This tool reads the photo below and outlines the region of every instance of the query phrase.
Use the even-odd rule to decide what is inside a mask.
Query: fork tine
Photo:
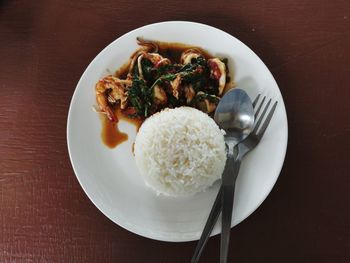
[[[266,98],[266,96],[264,96],[260,104],[259,105],[257,110],[254,116],[255,120],[256,119],[259,113],[264,102]]]
[[[273,115],[278,102],[276,101],[273,105],[264,122],[262,126],[257,135],[260,139],[263,136],[271,120]]]
[[[252,104],[253,106],[254,109],[256,105],[261,95],[262,94],[258,94],[256,98],[255,99]]]
[[[256,123],[253,131],[252,132],[252,133],[257,134],[257,131],[262,121],[271,102],[271,98],[266,105],[261,115]],[[259,108],[258,110],[260,110],[261,106],[261,104]]]

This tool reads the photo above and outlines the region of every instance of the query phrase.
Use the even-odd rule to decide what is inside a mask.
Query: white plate
[[[195,240],[199,238],[217,192],[219,184],[215,185],[207,191],[191,197],[181,198],[173,198],[158,196],[151,190],[145,186],[139,175],[131,150],[136,135],[134,126],[121,122],[119,126],[121,130],[129,134],[129,140],[113,149],[106,148],[101,139],[101,122],[98,115],[90,109],[95,103],[94,85],[99,79],[116,70],[127,61],[129,57],[137,48],[136,37],[140,36],[149,39],[171,42],[179,42],[202,47],[214,55],[229,57],[230,71],[234,73],[234,80],[240,88],[245,89],[252,98],[261,93],[279,101],[276,111],[261,143],[244,159],[236,185],[232,227],[249,216],[265,199],[273,187],[280,173],[286,152],[288,132],[285,106],[279,89],[269,70],[254,52],[236,38],[216,28],[199,23],[174,21],[152,24],[134,30],[122,36],[110,44],[92,61],[83,74],[77,86],[72,99],[68,115],[67,132],[68,147],[71,160],[75,173],[83,189],[93,203],[111,220],[126,229],[140,235],[153,239],[178,242]],[[219,223],[214,229],[213,234],[218,234],[220,230]]]

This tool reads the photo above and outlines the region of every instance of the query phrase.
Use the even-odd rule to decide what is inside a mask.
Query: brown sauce
[[[103,116],[102,121],[102,140],[104,144],[110,148],[113,148],[124,142],[128,140],[128,135],[120,131],[118,127],[118,122],[113,123],[108,120],[106,116]],[[157,42],[158,46],[158,53],[164,57],[168,58],[174,63],[179,63],[182,52],[190,48],[193,48],[194,46],[179,43]],[[118,106],[115,111],[115,116],[117,117],[118,121],[122,120],[134,125],[136,127],[136,131],[138,131],[143,121],[144,120],[138,119],[134,119],[130,118],[123,114]],[[122,79],[126,79],[129,69],[130,61],[129,61],[116,71],[115,76]],[[213,58],[208,52],[200,48],[194,47],[202,51],[206,59]],[[132,153],[134,150],[132,146],[132,148]]]
[[[117,120],[122,120],[134,125],[136,127],[136,131],[138,131],[140,127],[144,120],[136,118],[130,118],[121,111],[119,107],[117,107],[115,111],[115,116],[119,119]]]
[[[101,134],[103,143],[110,148],[113,148],[120,144],[128,139],[128,135],[127,134],[120,131],[118,127],[118,123],[109,121],[107,117],[103,115],[102,120],[102,132]]]
[[[115,116],[117,117],[118,121],[118,122],[113,122],[109,121],[107,117],[105,116],[102,117],[102,132],[101,134],[103,143],[110,148],[114,148],[123,142],[128,140],[128,134],[124,133],[119,130],[118,125],[119,121],[122,120],[134,125],[136,127],[136,131],[138,131],[143,121],[143,120],[139,119],[135,119],[129,118],[124,114],[121,111],[119,107],[117,107],[115,111]]]
[[[132,154],[135,155],[134,151],[135,149],[135,143],[133,143],[132,146]]]
[[[121,79],[126,79],[127,77],[128,72],[130,63],[130,61],[128,61],[128,62],[124,64],[115,72],[115,76]]]

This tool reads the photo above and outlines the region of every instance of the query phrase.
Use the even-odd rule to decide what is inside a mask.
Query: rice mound
[[[226,160],[225,144],[223,134],[213,119],[206,114],[196,109],[188,107],[180,107],[173,109],[166,109],[148,118],[142,125],[137,135],[134,147],[134,152],[137,166],[146,184],[160,194],[171,196],[182,196],[191,195],[203,191],[213,184],[216,180],[220,178],[224,168]]]

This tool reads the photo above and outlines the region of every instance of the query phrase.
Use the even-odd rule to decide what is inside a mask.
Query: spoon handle
[[[195,251],[191,260],[191,263],[197,263],[210,237],[210,235],[215,225],[222,210],[222,186],[221,186],[215,200],[202,233],[200,238],[195,249]]]
[[[229,246],[230,235],[232,215],[233,206],[234,198],[235,185],[236,179],[238,175],[241,163],[241,159],[239,156],[235,159],[233,156],[228,158],[223,175],[223,179],[222,186],[223,190],[222,199],[222,220],[221,231],[220,254],[220,263],[226,263],[228,254]]]

